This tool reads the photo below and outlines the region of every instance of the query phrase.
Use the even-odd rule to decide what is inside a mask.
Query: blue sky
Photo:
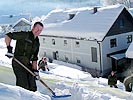
[[[83,1],[79,0],[1,0],[0,3],[0,15],[14,14],[23,13],[30,13],[34,16],[39,15],[44,15],[46,14],[53,9],[58,8],[63,8],[78,7],[82,6],[93,5],[98,4],[97,2],[100,0],[81,0]]]

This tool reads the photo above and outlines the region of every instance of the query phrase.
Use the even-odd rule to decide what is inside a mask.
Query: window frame
[[[76,57],[76,62],[77,64],[81,64],[81,60],[80,57]]]
[[[65,47],[68,43],[67,40],[64,40],[64,45]]]
[[[55,45],[55,39],[52,39],[52,45]]]
[[[45,43],[46,39],[47,38],[42,38],[43,43]]]
[[[126,36],[127,40],[127,43],[131,43],[132,41],[132,35],[128,35]]]
[[[98,61],[97,48],[95,47],[91,47],[91,54],[92,62],[98,62]]]
[[[115,38],[111,39],[110,40],[110,48],[117,47],[117,39]]]
[[[75,41],[75,47],[80,47],[80,42],[79,41]]]
[[[119,26],[120,28],[124,28],[124,19],[120,19],[119,22]]]

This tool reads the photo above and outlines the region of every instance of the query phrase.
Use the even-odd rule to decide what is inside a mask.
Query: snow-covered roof
[[[93,8],[91,8],[91,9],[87,7],[85,10],[85,8],[78,10],[77,11],[73,19],[69,20],[68,19],[68,15],[71,11],[70,10],[66,10],[62,11],[61,10],[53,13],[51,12],[46,18],[47,21],[44,20],[45,27],[44,30],[41,35],[46,35],[59,36],[79,38],[95,39],[99,41],[102,41],[104,37],[107,33],[120,14],[124,8],[126,6],[120,5],[113,5],[108,7],[96,8],[98,9],[96,13],[93,13]],[[71,10],[74,12],[77,10]],[[49,19],[49,23],[48,21]],[[54,17],[53,15],[54,14]],[[66,17],[63,17],[64,16]],[[61,21],[58,21],[59,20]]]
[[[126,58],[133,58],[133,41],[129,46],[125,54]]]
[[[133,8],[129,8],[129,10],[132,16],[133,16]]]
[[[23,24],[23,23],[20,22],[22,22],[26,23],[26,24],[31,26],[31,22],[28,20],[24,18],[19,19],[18,21],[14,23],[13,27],[15,27],[18,23],[21,23],[20,25],[22,26],[21,24]]]
[[[7,24],[5,25],[13,24],[17,21],[22,18],[24,18],[28,20],[30,20],[30,15],[28,14],[21,14],[19,15],[1,15],[0,18],[0,25],[4,25]]]
[[[61,9],[56,9],[54,10],[53,10],[49,13],[48,14],[45,18],[44,21],[44,23],[58,23],[63,21],[67,19],[69,18],[67,17],[69,17],[67,13],[63,11],[65,10]]]

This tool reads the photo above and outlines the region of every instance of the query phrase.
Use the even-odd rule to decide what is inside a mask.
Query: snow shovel
[[[42,81],[44,80],[39,79],[39,80],[50,92],[54,95],[51,97],[56,98],[61,98],[70,97],[72,95],[68,94],[70,95],[63,95],[57,96],[53,90],[44,82]],[[12,58],[19,64],[32,75],[35,77],[36,75],[23,64],[17,59],[14,57]]]

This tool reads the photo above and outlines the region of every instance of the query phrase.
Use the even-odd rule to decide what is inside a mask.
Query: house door
[[[117,60],[113,58],[112,59],[112,70],[115,71],[117,70]]]
[[[54,52],[53,53],[53,59],[57,60],[58,58],[58,51]]]

